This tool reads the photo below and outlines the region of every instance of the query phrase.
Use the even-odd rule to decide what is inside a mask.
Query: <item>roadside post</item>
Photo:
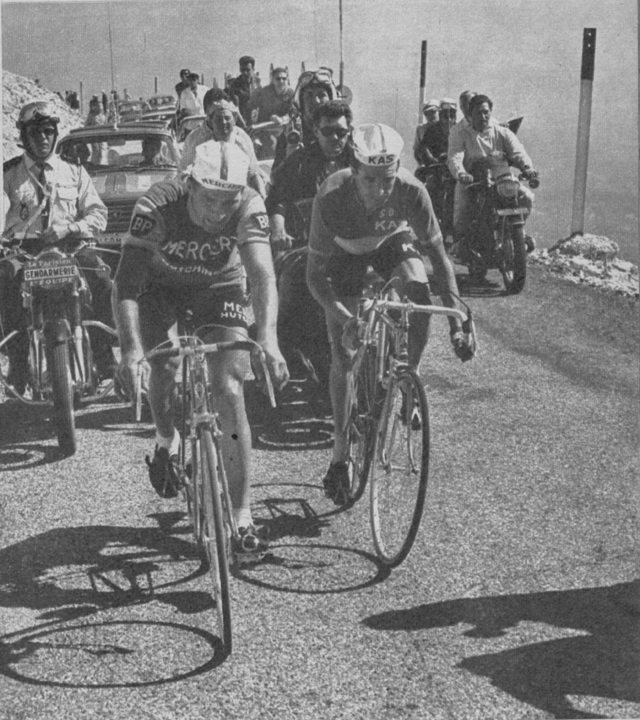
[[[84,82],[80,81],[79,86],[79,92],[80,110],[81,114],[84,114],[83,90],[83,83]]]
[[[154,79],[154,94],[158,95],[158,80],[157,75]]]
[[[426,70],[427,48],[427,41],[423,39],[421,46],[420,82],[419,93],[419,100],[417,124],[420,125],[423,119],[423,107],[426,100],[425,90],[426,88]]]
[[[590,130],[596,42],[596,28],[584,28],[583,37],[579,110],[577,142],[571,228],[571,235],[584,234],[584,224],[588,160]]]

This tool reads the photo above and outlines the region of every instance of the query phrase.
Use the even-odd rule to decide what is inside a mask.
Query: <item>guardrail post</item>
[[[584,223],[588,160],[592,99],[592,93],[594,74],[596,38],[596,28],[584,28],[583,37],[580,96],[578,126],[576,158],[571,228],[571,235],[584,233]]]

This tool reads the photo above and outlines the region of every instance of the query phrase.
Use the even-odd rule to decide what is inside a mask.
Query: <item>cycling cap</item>
[[[440,102],[436,99],[432,99],[425,103],[423,107],[423,112],[425,112],[429,110],[438,110],[440,105]]]
[[[447,106],[451,109],[457,109],[457,103],[454,99],[450,98],[443,98],[440,102],[440,108],[445,108],[443,107]]]
[[[57,125],[60,120],[52,104],[46,101],[39,101],[26,104],[21,110],[16,125],[19,130],[28,124],[35,123],[39,123],[47,121]]]
[[[234,144],[222,141],[211,140],[197,146],[195,160],[191,170],[191,177],[207,190],[235,193],[239,192],[246,186],[249,167],[249,157]]]
[[[386,125],[379,123],[375,124],[364,124],[357,127],[353,133],[353,147],[356,160],[365,165],[372,166],[389,166],[399,161],[404,144],[402,137],[396,130]]]

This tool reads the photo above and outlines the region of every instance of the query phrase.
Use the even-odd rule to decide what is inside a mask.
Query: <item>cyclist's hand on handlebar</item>
[[[463,172],[458,174],[457,178],[460,183],[464,185],[467,185],[473,183],[474,181],[473,175],[469,173]]]
[[[364,335],[365,323],[361,320],[355,317],[351,317],[343,326],[343,329],[341,341],[343,347],[350,351],[356,351],[362,341]]]
[[[289,371],[285,360],[281,353],[277,344],[262,342],[260,344],[264,352],[267,365],[272,382],[276,390],[282,390],[289,380]],[[260,376],[258,380],[264,380]]]
[[[451,341],[455,354],[462,362],[466,362],[470,360],[474,357],[475,353],[462,330],[457,329],[451,332]]]
[[[131,353],[123,353],[120,363],[116,370],[116,377],[120,383],[125,394],[131,402],[135,402],[137,393],[138,379],[140,376],[141,388],[143,393],[148,393],[148,380],[150,372],[150,367],[146,361],[140,362],[142,358],[139,355]]]
[[[533,168],[525,168],[522,173],[526,180],[538,179],[539,177],[539,172]]]

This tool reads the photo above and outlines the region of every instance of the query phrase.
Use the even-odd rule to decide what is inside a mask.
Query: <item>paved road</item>
[[[445,324],[438,325],[422,368],[431,404],[434,442],[427,508],[416,546],[404,565],[389,574],[377,564],[371,543],[365,499],[347,512],[336,512],[320,491],[330,430],[327,419],[313,417],[302,385],[289,387],[277,415],[269,414],[252,395],[251,411],[256,447],[255,515],[270,526],[274,544],[271,560],[232,579],[235,653],[222,662],[207,581],[192,546],[181,503],[157,499],[146,479],[142,456],[152,448],[151,425],[134,423],[127,407],[109,401],[79,413],[79,449],[75,457],[59,460],[54,440],[37,412],[11,402],[0,405],[0,692],[0,719],[173,718],[350,719],[583,718],[640,717],[638,683],[638,592],[634,548],[637,496],[638,396],[637,309],[628,302],[563,284],[535,267],[522,297],[502,298],[498,284],[465,290],[478,318],[481,353],[473,363],[459,364],[449,349]]]

